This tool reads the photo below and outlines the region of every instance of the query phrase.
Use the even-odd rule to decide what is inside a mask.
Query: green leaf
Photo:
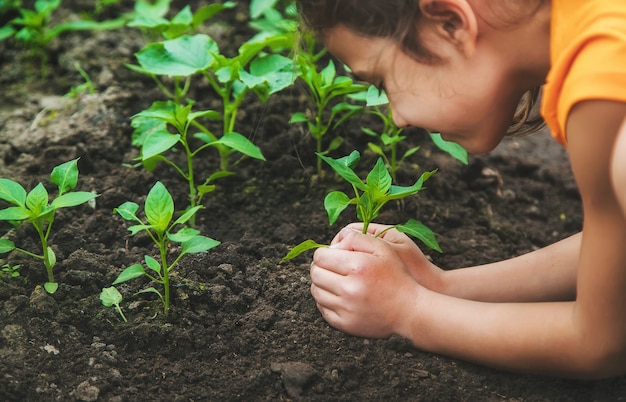
[[[112,286],[113,287],[103,288],[100,294],[100,299],[102,303],[105,307],[110,307],[114,305],[118,305],[122,302],[123,298],[120,292],[116,288]]]
[[[238,133],[234,132],[229,132],[217,141],[213,142],[213,144],[222,144],[234,150],[244,154],[253,158],[265,161],[266,160],[262,153],[260,149],[244,136]]]
[[[278,0],[251,0],[249,8],[250,18],[255,19],[259,18],[263,14],[268,10],[275,7]]]
[[[216,14],[226,9],[234,8],[237,4],[231,1],[227,1],[221,4],[217,3],[211,4],[204,6],[197,10],[193,17],[192,26],[194,28],[200,26],[202,23],[211,18]]]
[[[158,274],[162,273],[161,272],[161,264],[154,258],[150,256],[146,255],[144,256],[144,260],[145,262],[147,267]]]
[[[153,18],[160,17],[164,17],[167,13],[169,11],[171,0],[158,0],[154,1],[142,0],[136,0],[134,7],[135,15]]]
[[[133,264],[122,271],[115,281],[111,284],[114,285],[128,281],[130,280],[138,278],[146,274],[145,270],[141,264]]]
[[[434,174],[438,171],[435,168],[435,170],[423,173],[414,185],[406,187],[394,185],[391,186],[388,196],[390,200],[395,199],[400,199],[416,193],[423,189],[423,183],[427,180]]]
[[[6,201],[19,206],[25,206],[26,198],[26,190],[18,183],[12,180],[4,178],[0,178],[0,198]]]
[[[139,208],[138,204],[131,202],[125,202],[118,207],[113,210],[113,213],[118,213],[122,218],[126,220],[130,220],[139,222],[140,221],[136,214]]]
[[[72,192],[64,194],[52,201],[51,206],[55,209],[70,207],[76,206],[84,203],[96,198],[98,195],[91,192],[85,192],[79,191],[77,192]]]
[[[304,252],[313,249],[325,247],[328,247],[328,245],[319,244],[312,240],[306,240],[293,248],[292,248],[285,257],[281,259],[279,263],[282,263],[292,259],[298,256]]]
[[[324,206],[327,212],[329,219],[330,225],[334,224],[341,213],[349,205],[353,202],[346,194],[340,191],[335,191],[328,193],[324,200]]]
[[[467,165],[468,163],[468,155],[467,151],[458,144],[443,140],[440,133],[430,133],[431,138],[435,145],[440,149],[449,154],[456,159],[463,163]]]
[[[162,302],[164,299],[160,292],[153,287],[149,287],[151,288],[147,288],[139,291],[135,294],[150,293],[154,293],[158,295]]]
[[[149,134],[156,131],[167,131],[167,122],[157,118],[143,116],[139,113],[131,118],[131,125],[134,129],[132,136],[132,145],[135,146],[141,147]]]
[[[173,224],[174,227],[174,225],[183,224],[190,220],[200,209],[204,208],[201,206],[196,206],[194,207],[189,209],[185,211],[185,213],[178,218]]]
[[[173,234],[168,232],[167,235],[168,239],[173,242],[180,243],[187,241],[200,234],[200,231],[196,229],[186,227]]]
[[[141,156],[142,160],[147,160],[153,157],[161,154],[170,149],[180,141],[180,135],[176,134],[172,134],[166,131],[162,131],[155,131],[148,135],[144,141],[141,152]]]
[[[51,268],[55,266],[57,261],[56,255],[52,249],[52,248],[48,246],[47,249],[47,266]]]
[[[38,183],[27,195],[26,200],[26,206],[32,211],[32,215],[36,216],[40,214],[48,203],[48,193],[42,183]]]
[[[420,222],[413,219],[411,219],[403,225],[397,225],[396,228],[399,231],[410,235],[415,237],[420,240],[430,248],[437,251],[441,253],[442,251],[438,243],[432,230],[427,227]]]
[[[12,26],[6,25],[1,27],[0,28],[0,41],[5,40],[9,38],[15,34],[16,30],[11,27]]]
[[[79,20],[71,21],[57,25],[45,33],[44,37],[44,41],[49,41],[66,31],[84,31],[107,30],[117,29],[123,27],[126,23],[125,19],[121,18],[103,21],[83,20]]]
[[[15,244],[11,241],[7,239],[0,239],[0,254],[3,254],[11,251],[15,249]]]
[[[214,40],[208,36],[203,34],[199,34],[192,36],[182,36],[178,38],[156,43],[151,43],[146,46],[136,54],[137,59],[141,67],[146,71],[152,74],[176,77],[180,77],[189,76],[206,69],[212,65],[215,59],[211,54],[219,52],[218,46]]]
[[[152,227],[153,226],[142,224],[138,224],[140,225],[133,225],[129,227],[128,228],[128,229],[131,233],[131,235],[134,235],[143,230],[149,231]]]
[[[372,200],[376,202],[387,195],[392,184],[392,178],[382,158],[379,157],[373,169],[369,173],[366,179],[368,189],[368,193]]]
[[[387,96],[384,90],[380,90],[373,85],[368,88],[366,95],[366,106],[377,106],[384,105],[389,103]]]
[[[145,213],[149,224],[159,233],[164,233],[167,229],[173,216],[174,210],[174,203],[170,194],[162,183],[158,180],[149,192],[145,202]]]
[[[48,282],[44,283],[44,288],[48,294],[54,294],[58,289],[58,283],[51,282]]]
[[[189,240],[182,243],[182,249],[181,254],[194,254],[203,252],[215,247],[221,243],[219,241],[203,236],[198,235]]]
[[[167,100],[169,101],[157,101],[153,102],[149,108],[142,111],[136,114],[131,117],[133,120],[139,117],[157,119],[174,124],[176,120],[176,115],[177,105],[175,102]]]
[[[337,159],[336,160],[318,153],[315,154],[330,165],[333,170],[351,184],[360,190],[364,191],[368,188],[353,170],[352,168],[360,158],[359,152],[355,150],[348,156]]]
[[[21,221],[27,219],[31,217],[31,211],[30,211],[24,207],[18,206],[14,207],[10,207],[0,210],[0,221]]]
[[[289,121],[290,124],[297,123],[308,122],[308,119],[304,113],[300,112],[295,112],[291,117]]]
[[[60,194],[73,189],[76,187],[78,179],[78,173],[79,175],[77,164],[79,159],[75,159],[56,166],[52,171],[50,177],[52,182],[58,186],[59,192]]]

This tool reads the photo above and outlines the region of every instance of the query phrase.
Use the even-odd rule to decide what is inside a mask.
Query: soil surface
[[[574,381],[504,372],[420,351],[403,339],[373,340],[349,336],[329,326],[321,317],[309,292],[310,253],[285,264],[277,264],[290,247],[308,238],[328,243],[341,226],[355,219],[352,213],[345,213],[336,225],[329,226],[322,202],[329,189],[349,190],[330,173],[321,179],[314,172],[313,140],[299,127],[287,123],[291,113],[307,108],[300,85],[274,96],[264,105],[250,97],[238,119],[239,129],[262,149],[268,161],[242,159],[236,166],[236,175],[220,180],[217,190],[207,196],[196,226],[205,235],[223,242],[205,253],[183,257],[173,279],[173,308],[167,316],[154,294],[134,294],[149,285],[146,279],[119,285],[128,322],[124,323],[113,309],[103,307],[98,295],[124,268],[156,253],[147,236],[130,236],[127,223],[111,211],[127,200],[142,204],[151,186],[160,179],[174,196],[177,207],[186,205],[186,184],[166,165],[153,172],[127,167],[139,153],[131,144],[130,117],[162,97],[151,80],[125,68],[145,42],[138,30],[122,29],[115,31],[65,34],[50,45],[49,76],[44,80],[27,52],[13,41],[0,42],[0,176],[15,179],[29,189],[41,181],[54,194],[48,175],[55,165],[79,157],[79,190],[100,193],[94,208],[86,205],[60,211],[54,224],[51,242],[59,263],[54,270],[61,287],[51,296],[40,287],[46,280],[43,264],[16,252],[4,256],[7,263],[21,265],[19,278],[4,278],[0,286],[0,394],[1,401],[158,401],[295,400],[318,401],[348,400],[501,401],[613,401],[626,399],[625,378],[594,382]],[[449,269],[495,261],[537,249],[581,230],[581,205],[564,150],[545,134],[507,140],[489,156],[471,156],[467,167],[436,150],[421,131],[408,132],[411,144],[423,147],[400,172],[398,184],[410,185],[424,169],[439,169],[424,192],[387,209],[377,220],[382,223],[400,223],[413,216],[434,230],[445,253],[427,252],[438,265]],[[246,27],[247,11],[245,4],[220,16],[224,22],[208,28],[224,49],[234,49],[253,33]],[[360,133],[360,126],[376,123],[359,117],[343,128],[347,141],[333,156],[343,156],[355,149],[362,151],[362,168],[374,165],[375,157],[366,151],[368,138]],[[97,92],[69,99],[61,96],[83,81],[73,65],[78,62],[95,83]],[[37,251],[36,232],[24,225],[6,234],[24,249]],[[204,82],[193,88],[193,97],[209,108],[215,98]],[[217,169],[216,156],[207,151],[196,170],[210,173]],[[78,5],[59,14],[68,17],[80,11]],[[129,7],[120,6],[109,9],[111,18]],[[3,234],[12,228],[4,224]]]

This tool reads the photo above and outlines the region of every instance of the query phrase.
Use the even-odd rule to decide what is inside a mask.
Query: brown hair
[[[417,33],[417,26],[422,14],[417,0],[296,0],[304,28],[312,31],[317,35],[322,35],[324,31],[340,24],[358,33],[366,36],[392,38],[402,47],[404,51],[420,62],[429,64],[439,62],[439,58],[420,43]],[[544,124],[543,119],[538,114],[536,108],[540,96],[541,86],[529,91],[524,95],[514,116],[508,134],[526,134],[539,130]],[[543,0],[537,0],[537,4],[541,4]]]

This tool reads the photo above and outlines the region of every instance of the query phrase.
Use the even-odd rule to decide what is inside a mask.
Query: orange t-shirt
[[[626,102],[626,0],[552,0],[551,31],[550,47],[551,67],[543,91],[541,112],[555,139],[566,146],[566,137],[565,128],[569,112],[574,105],[580,101],[596,99],[619,101]]]

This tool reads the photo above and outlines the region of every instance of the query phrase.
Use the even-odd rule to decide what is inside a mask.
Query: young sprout
[[[31,8],[22,7],[20,2],[7,2],[9,6],[3,5],[4,1],[0,1],[0,11],[7,7],[16,9],[19,13],[19,17],[14,18],[0,28],[0,41],[11,37],[22,43],[40,59],[42,79],[47,76],[47,65],[48,59],[47,46],[57,37],[61,34],[68,31],[81,31],[108,30],[120,28],[126,23],[125,19],[119,18],[113,20],[97,21],[81,19],[60,23],[55,25],[51,24],[53,14],[61,5],[62,0],[35,0]]]
[[[112,287],[103,288],[100,294],[100,299],[102,303],[106,307],[110,307],[115,306],[115,309],[119,314],[124,321],[124,322],[128,322],[120,306],[121,301],[122,302],[123,298],[120,292],[116,288],[112,286]]]
[[[54,168],[50,176],[51,181],[57,185],[58,191],[57,197],[50,202],[48,192],[41,182],[28,192],[18,183],[10,179],[0,178],[0,199],[4,200],[13,205],[0,211],[0,220],[8,221],[18,224],[28,222],[32,224],[39,237],[42,251],[41,255],[16,247],[12,241],[7,239],[0,239],[0,253],[6,253],[14,250],[43,261],[49,279],[44,285],[44,289],[50,293],[56,292],[58,285],[54,278],[53,269],[57,262],[55,254],[49,244],[49,239],[56,213],[59,209],[76,206],[92,201],[97,195],[91,192],[77,191],[69,191],[76,187],[78,179],[78,169],[77,165],[78,159],[76,159],[62,164]]]
[[[139,206],[134,202],[125,202],[113,211],[118,214],[124,219],[136,223],[128,228],[132,235],[145,231],[156,246],[159,254],[157,258],[147,255],[143,256],[147,271],[141,263],[134,264],[124,269],[113,283],[115,285],[144,276],[163,287],[163,293],[152,287],[143,290],[138,293],[156,293],[162,302],[166,314],[170,308],[170,274],[184,255],[204,252],[220,244],[220,242],[204,236],[200,235],[198,230],[184,226],[189,220],[202,206],[198,206],[189,209],[181,216],[174,220],[174,203],[171,195],[161,182],[157,182],[149,192],[146,199],[144,207],[145,220],[137,216]],[[171,262],[168,258],[168,252],[174,244],[180,244],[180,251]]]
[[[308,112],[297,112],[292,115],[289,123],[306,123],[309,132],[316,142],[316,152],[317,156],[326,155],[335,150],[342,144],[343,138],[336,136],[325,147],[323,140],[329,132],[337,128],[353,116],[364,111],[363,106],[350,103],[347,95],[367,92],[367,87],[353,82],[350,77],[337,75],[335,63],[331,60],[326,67],[319,71],[313,58],[304,55],[297,58],[300,75],[300,79],[304,81],[307,86],[309,95],[312,105]],[[322,159],[318,158],[316,167],[318,174],[322,174]]]
[[[434,174],[436,170],[423,173],[412,186],[401,186],[393,185],[391,177],[382,158],[378,158],[376,164],[368,174],[366,179],[362,180],[353,170],[360,160],[360,155],[358,151],[353,151],[350,155],[338,159],[334,159],[321,155],[317,155],[331,166],[333,170],[351,185],[354,193],[352,198],[342,191],[332,191],[325,197],[324,204],[331,225],[335,223],[340,214],[350,205],[354,205],[356,209],[356,216],[363,224],[362,233],[366,234],[369,225],[379,214],[381,210],[389,201],[402,199],[415,194],[423,189],[423,183]],[[439,252],[442,251],[432,231],[420,222],[411,219],[405,223],[392,226],[377,235],[378,237],[388,230],[394,228],[401,232],[411,235],[422,241],[426,246]],[[327,247],[312,240],[307,240],[292,249],[280,262],[283,262],[294,258],[303,252],[314,248]]]

